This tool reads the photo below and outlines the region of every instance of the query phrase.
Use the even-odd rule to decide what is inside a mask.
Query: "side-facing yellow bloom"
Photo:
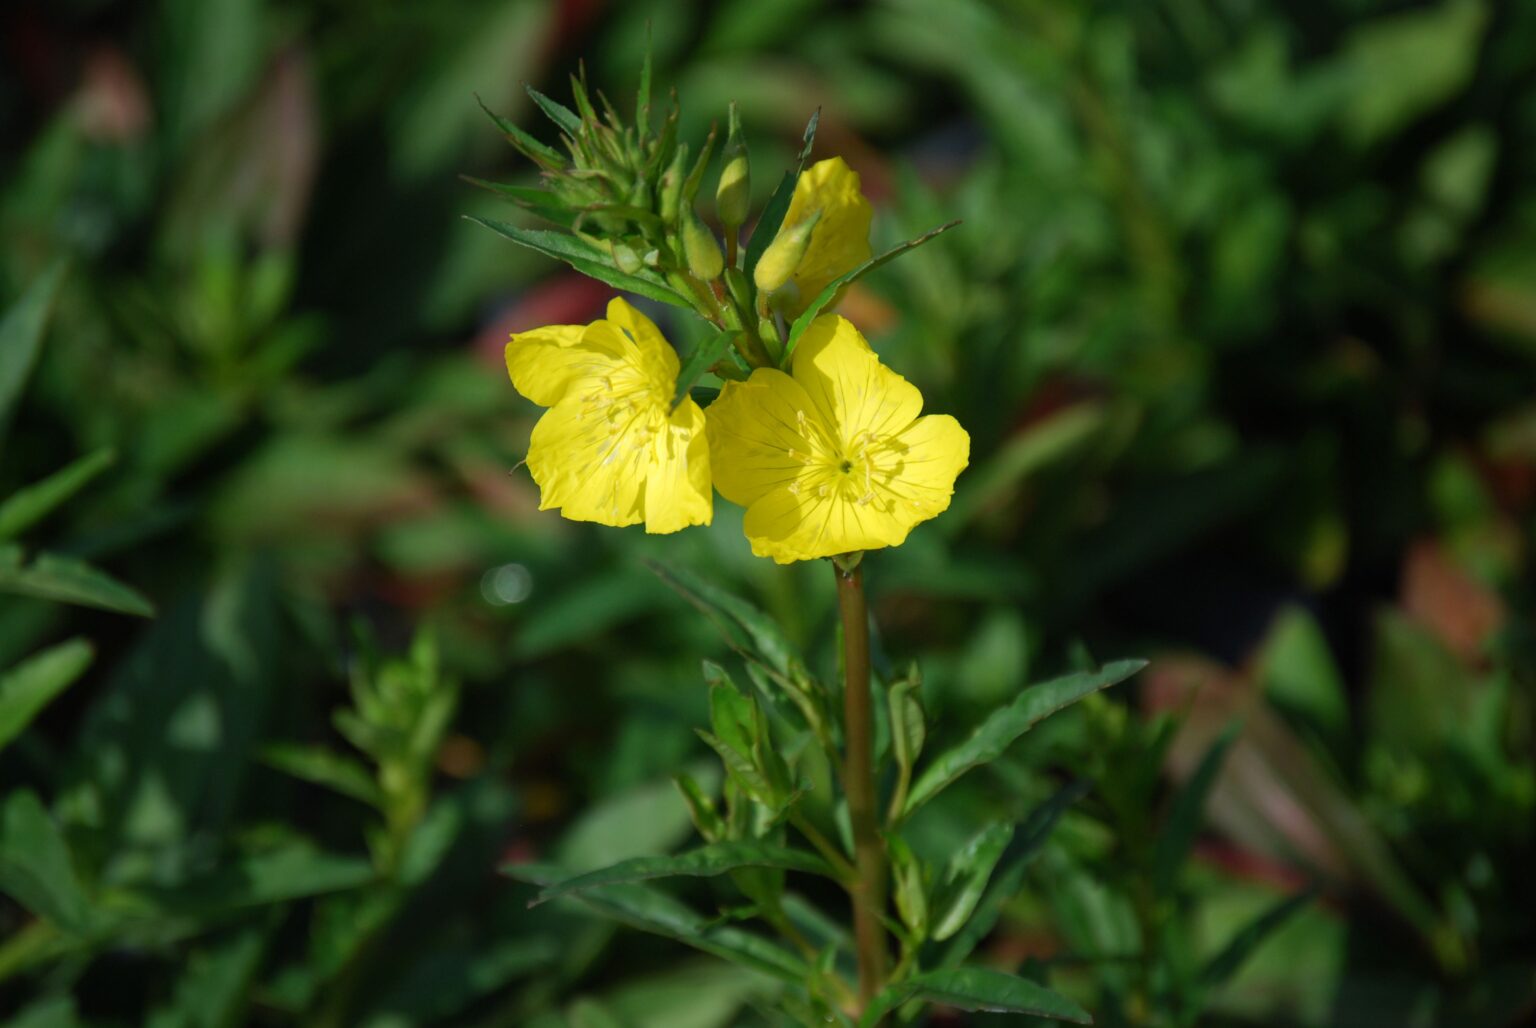
[[[774,298],[774,303],[790,317],[798,315],[832,281],[871,258],[869,241],[872,207],[861,191],[859,175],[839,156],[818,162],[801,173],[780,231],[783,235],[820,213],[805,250],[790,274],[789,280]]]
[[[775,369],[756,369],[746,382],[728,382],[706,414],[716,489],[727,499],[746,508],[744,527],[754,553],[784,563],[901,544],[914,526],[948,508],[956,477],[968,462],[969,437],[954,418],[946,415],[920,416],[923,398],[915,386],[882,365],[855,326],[837,315],[821,315],[807,328],[792,357],[792,375]]]
[[[552,326],[511,336],[505,358],[514,388],[534,402],[549,408],[533,429],[526,462],[541,492],[540,510],[557,508],[569,519],[621,526],[643,522],[648,533],[671,533],[693,524],[708,524],[712,517],[710,466],[703,412],[690,397],[670,409],[680,365],[675,352],[651,321],[617,297],[608,306],[606,319],[584,326]]]

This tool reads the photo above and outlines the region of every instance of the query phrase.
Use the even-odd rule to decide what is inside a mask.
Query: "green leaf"
[[[542,166],[550,168],[562,168],[565,163],[563,155],[556,150],[540,142],[508,119],[491,111],[477,95],[476,100],[480,107],[520,152]]]
[[[567,894],[583,892],[602,886],[636,882],[665,877],[712,877],[742,868],[773,868],[833,877],[832,869],[819,857],[809,853],[759,842],[741,841],[715,843],[674,856],[642,857],[622,861],[609,867],[556,882],[543,889],[529,905],[536,906]]]
[[[750,756],[712,734],[697,728],[696,733],[719,756],[729,778],[744,792],[758,802],[771,806],[775,803],[774,789]]]
[[[712,620],[734,650],[751,659],[757,660],[780,675],[792,679],[806,677],[805,669],[796,649],[773,619],[748,602],[685,570],[671,568],[653,560],[646,565],[668,585]]]
[[[92,910],[76,876],[68,844],[57,825],[36,794],[29,789],[12,791],[0,807],[0,891],[13,898],[23,907],[68,933],[83,934],[89,931],[94,920]]]
[[[966,741],[938,756],[925,770],[914,785],[903,813],[909,815],[966,772],[1001,756],[1010,745],[1041,720],[1092,693],[1124,680],[1147,666],[1145,660],[1119,660],[1094,671],[1078,672],[1027,688],[1010,704],[993,712]]]
[[[703,667],[704,678],[709,688],[710,722],[713,732],[722,742],[744,755],[751,754],[753,741],[752,735],[755,718],[752,702],[739,689],[722,667],[707,660]]]
[[[717,127],[713,123],[692,168],[683,181],[681,195],[684,217],[691,208],[700,187],[713,151],[717,136]]]
[[[653,62],[651,28],[648,20],[646,27],[646,38],[643,60],[637,89],[635,123],[638,136],[642,141],[648,136],[651,107],[651,95],[653,72]]]
[[[918,975],[883,991],[872,1000],[859,1022],[860,1028],[872,1028],[890,1011],[913,999],[945,1005],[963,1010],[1025,1014],[1084,1024],[1092,1023],[1089,1014],[1074,1002],[1033,981],[984,968],[967,967],[941,969]]]
[[[586,275],[622,290],[675,306],[692,309],[692,303],[663,283],[659,277],[643,277],[622,272],[612,265],[606,255],[573,236],[541,230],[524,229],[489,219],[466,215],[467,220],[481,225],[517,243],[560,260]]]
[[[358,888],[376,881],[378,875],[369,860],[322,851],[307,842],[294,841],[272,849],[245,854],[222,862],[216,870],[183,882],[138,890],[137,895],[150,902],[162,914],[204,918],[306,897]]]
[[[0,540],[10,539],[38,522],[71,497],[113,463],[116,454],[109,448],[103,448],[70,464],[37,483],[17,491],[0,503]]]
[[[905,841],[897,834],[885,838],[890,859],[895,904],[902,923],[919,943],[927,937],[929,922],[929,903],[923,865]]]
[[[888,691],[888,700],[892,754],[903,775],[909,775],[920,755],[926,739],[926,721],[921,702],[921,682],[914,665],[912,674],[894,683]]]
[[[1028,866],[1050,836],[1063,813],[1089,791],[1092,783],[1087,780],[1078,780],[1065,786],[1032,812],[1003,855],[990,884],[963,928],[934,963],[946,966],[955,966],[961,963],[994,928],[1004,907],[1018,893]]]
[[[569,874],[594,870],[631,857],[665,855],[689,838],[690,819],[685,803],[680,800],[670,782],[659,780],[642,784],[608,796],[586,807],[576,822],[567,830],[554,851],[553,860]],[[699,779],[704,790],[713,792],[718,786],[720,774],[713,762],[701,759],[687,768],[688,773]]]
[[[786,172],[770,197],[752,233],[744,252],[743,267],[746,279],[752,281],[755,268],[765,251],[779,231],[792,201],[800,173],[813,147],[820,114],[819,107],[811,117],[804,132],[802,149],[797,156],[794,167]]]
[[[787,366],[800,337],[825,307],[830,304],[841,288],[908,251],[922,245],[960,223],[958,219],[940,226],[920,236],[900,244],[868,260],[830,282],[811,302],[809,306],[796,318],[789,330],[781,365]]]
[[[590,997],[582,997],[572,1002],[565,1012],[566,1020],[569,1028],[626,1028],[625,1024],[608,1008]]]
[[[799,957],[761,936],[729,926],[719,926],[705,919],[679,901],[647,886],[627,883],[595,887],[570,897],[594,912],[637,929],[666,937],[796,985],[803,985],[812,972]],[[525,865],[502,869],[510,877],[539,884],[553,884],[549,869]]]
[[[75,638],[37,654],[0,676],[0,751],[23,731],[39,711],[82,674],[92,661],[94,652],[90,643],[80,638]]]
[[[713,802],[691,775],[682,772],[673,779],[686,804],[697,831],[707,842],[715,842],[724,835],[726,827]]]
[[[494,193],[562,228],[570,229],[580,212],[572,209],[557,196],[541,188],[498,183],[466,175],[460,175],[462,180],[477,187]]]
[[[952,537],[958,534],[982,511],[1003,506],[1021,483],[1038,471],[1073,454],[1102,431],[1109,419],[1106,405],[1093,402],[1079,402],[1059,411],[1015,433],[990,457],[966,474],[957,489],[949,510],[940,523],[942,532]]]
[[[24,564],[22,548],[14,545],[0,545],[0,591],[92,607],[119,613],[148,617],[154,616],[154,606],[139,593],[102,572],[78,560],[41,552]]]
[[[148,1017],[145,1028],[199,1028],[237,1025],[245,1020],[247,998],[271,935],[269,925],[248,925],[210,947],[195,951],[185,963],[170,1004]]]
[[[931,936],[936,940],[948,939],[961,929],[975,910],[998,863],[1014,836],[1014,826],[1005,821],[987,826],[951,857],[940,882],[936,905],[939,909]]]
[[[733,340],[738,333],[730,331],[719,331],[695,346],[686,361],[682,364],[672,404],[674,410],[702,375],[730,351]]]
[[[1350,728],[1350,717],[1346,685],[1323,631],[1312,616],[1300,606],[1290,606],[1280,611],[1271,627],[1258,657],[1255,677],[1262,686],[1266,699],[1288,714],[1298,717],[1310,728],[1316,731],[1340,754],[1346,746]]]
[[[1203,821],[1204,808],[1228,749],[1236,737],[1238,727],[1234,725],[1224,730],[1206,752],[1197,768],[1175,798],[1165,824],[1157,840],[1153,861],[1152,878],[1154,894],[1167,895],[1176,885],[1179,871],[1187,857]]]
[[[525,85],[525,90],[542,111],[564,132],[574,138],[580,134],[581,120],[573,111],[535,89],[530,85]]]
[[[38,356],[47,323],[64,277],[65,264],[61,261],[51,266],[0,319],[0,442]]]
[[[293,744],[272,744],[261,750],[260,759],[271,767],[298,778],[327,788],[382,810],[385,800],[369,769],[360,762],[322,746],[309,746]]]
[[[1316,898],[1317,889],[1309,889],[1279,901],[1244,927],[1200,970],[1200,983],[1207,988],[1216,987],[1228,981],[1263,942],[1297,913]]]

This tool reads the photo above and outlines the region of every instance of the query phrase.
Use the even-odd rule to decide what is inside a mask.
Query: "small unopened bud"
[[[822,213],[818,212],[792,226],[782,227],[762,255],[754,270],[754,282],[760,294],[770,294],[781,288],[791,277],[806,253],[816,224]]]
[[[682,246],[689,271],[695,277],[706,282],[716,280],[724,270],[723,256],[716,238],[695,211],[689,210],[683,217],[681,228]]]
[[[680,144],[675,151],[672,161],[662,175],[658,187],[658,213],[665,224],[674,224],[680,211],[682,191],[687,172],[687,144]]]
[[[610,244],[615,265],[626,274],[634,274],[642,268],[642,259],[632,248],[625,244],[615,242]]]
[[[750,169],[747,151],[742,135],[738,108],[733,100],[729,112],[729,134],[723,154],[723,164],[716,195],[717,213],[728,231],[734,231],[746,221],[750,206]]]

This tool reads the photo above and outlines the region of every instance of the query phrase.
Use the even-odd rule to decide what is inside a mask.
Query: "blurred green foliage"
[[[372,7],[330,0],[21,1],[0,12],[0,853],[0,1013],[13,1025],[714,1025],[763,1023],[772,980],[584,917],[494,873],[506,861],[583,870],[675,849],[692,830],[673,773],[719,788],[692,727],[709,719],[698,659],[730,652],[642,563],[689,568],[754,599],[821,671],[835,666],[825,571],[753,561],[725,503],[712,529],[659,540],[540,516],[518,464],[532,419],[498,369],[508,330],[587,319],[606,294],[458,217],[517,214],[455,176],[533,182],[533,171],[488,131],[474,97],[536,132],[520,80],[554,94],[582,54],[595,85],[625,97],[651,28],[659,86],[676,85],[691,139],[738,101],[756,169],[785,166],[811,110],[823,108],[817,155],[845,155],[877,199],[876,251],[958,215],[965,224],[872,276],[847,301],[878,347],[969,429],[975,445],[951,512],[869,562],[884,680],[917,658],[935,748],[1028,682],[1115,652],[1157,657],[1133,689],[1061,715],[911,821],[928,859],[961,848],[976,823],[1023,820],[980,901],[994,925],[978,955],[1072,994],[1106,1024],[1495,1025],[1516,1023],[1536,1002],[1536,799],[1532,544],[1536,467],[1536,8],[1520,3],[958,0],[588,4],[498,0]],[[723,895],[703,881],[681,891],[704,910]]]

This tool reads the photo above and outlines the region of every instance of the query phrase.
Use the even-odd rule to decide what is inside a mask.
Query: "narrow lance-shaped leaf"
[[[74,495],[114,462],[114,452],[109,448],[104,448],[79,459],[32,485],[17,491],[0,503],[0,541],[12,538],[41,520]]]
[[[800,173],[813,148],[820,112],[819,107],[810,118],[803,136],[803,144],[793,167],[787,170],[767,202],[744,252],[743,267],[747,280],[751,282],[756,265],[780,229],[792,201]]]
[[[27,562],[20,547],[13,545],[0,545],[0,591],[99,608],[114,612],[148,617],[154,614],[154,606],[139,593],[102,572],[78,560],[44,553]]]
[[[34,792],[22,788],[11,792],[0,804],[0,892],[9,895],[28,910],[67,932],[79,934],[88,931],[94,918],[93,912],[76,876],[67,842],[51,815]]]
[[[273,744],[261,751],[261,760],[268,765],[295,777],[328,788],[372,806],[383,808],[384,798],[373,776],[362,763],[321,746],[306,746],[286,744]]]
[[[1196,770],[1175,798],[1166,822],[1157,840],[1152,869],[1153,888],[1156,894],[1165,895],[1175,886],[1179,870],[1190,852],[1203,820],[1205,804],[1230,746],[1236,737],[1237,729],[1235,725],[1225,729],[1203,756]]]
[[[858,1023],[863,1028],[872,1028],[893,1009],[913,999],[942,1004],[962,1010],[1025,1014],[1083,1024],[1092,1023],[1089,1014],[1074,1002],[1033,981],[984,968],[968,967],[940,969],[917,975],[883,991],[873,999]]]
[[[477,94],[476,101],[484,112],[518,150],[535,163],[549,170],[564,168],[565,162],[564,157],[556,150],[540,142],[510,120],[490,110]]]
[[[39,353],[46,326],[64,277],[65,265],[61,260],[43,274],[0,319],[0,442],[2,442],[14,407],[22,392]]]
[[[680,773],[673,780],[689,809],[690,816],[699,834],[708,842],[716,842],[721,840],[725,833],[725,824],[718,812],[713,801],[705,793],[694,777],[686,773]]]
[[[892,684],[887,695],[892,756],[897,765],[898,775],[897,785],[891,799],[891,807],[888,820],[898,818],[904,806],[913,771],[926,739],[925,715],[920,700],[921,680],[915,663],[906,677]]]
[[[950,858],[938,889],[937,912],[931,933],[935,940],[945,940],[957,933],[973,913],[985,890],[994,869],[1013,838],[1014,826],[1003,821],[986,827]]]
[[[1200,981],[1205,988],[1213,988],[1224,984],[1236,973],[1259,946],[1292,917],[1316,898],[1317,889],[1309,889],[1279,901],[1239,931],[1201,970]]]
[[[1031,813],[1004,852],[990,883],[962,928],[933,963],[945,966],[958,966],[994,928],[1005,904],[1018,893],[1028,866],[1054,830],[1063,813],[1088,792],[1092,782],[1086,780],[1077,780],[1063,787]]]
[[[646,277],[624,273],[612,265],[610,257],[573,236],[552,232],[520,228],[490,219],[467,215],[467,220],[481,225],[517,243],[562,261],[586,275],[622,290],[675,306],[692,309],[692,304],[680,294],[665,285],[659,277]]]
[[[966,772],[1001,756],[1009,746],[1041,720],[1092,693],[1124,680],[1146,666],[1145,660],[1122,660],[1108,664],[1096,671],[1079,672],[1027,688],[1012,703],[993,712],[966,741],[940,755],[930,763],[914,785],[903,814],[909,815]]]
[[[569,897],[594,912],[637,929],[670,938],[737,964],[760,971],[779,980],[799,985],[807,980],[811,970],[800,958],[765,938],[730,926],[718,926],[706,920],[678,900],[646,885],[627,883],[596,887]],[[503,868],[503,873],[519,880],[549,886],[559,880],[556,871],[531,864]]]
[[[93,659],[93,647],[85,639],[76,638],[50,648],[29,658],[0,676],[0,750],[20,734],[43,708],[81,675]]]
[[[900,244],[868,260],[830,282],[794,321],[789,330],[781,365],[787,365],[800,337],[825,307],[832,302],[840,289],[906,252],[920,246],[961,223],[957,220],[940,226],[920,236]]]
[[[717,842],[679,855],[636,857],[604,868],[552,883],[545,887],[529,905],[536,906],[564,895],[588,891],[597,887],[668,877],[712,877],[745,868],[772,868],[834,877],[832,870],[820,857],[810,853],[754,841]]]
[[[682,191],[682,206],[684,215],[690,209],[696,197],[712,155],[718,132],[718,127],[712,124],[693,167],[684,180]]]
[[[920,942],[927,937],[929,921],[929,904],[923,866],[908,844],[897,834],[885,838],[890,859],[896,907],[902,922],[915,939]]]
[[[568,108],[535,89],[530,85],[525,84],[525,90],[538,107],[564,132],[573,138],[580,134],[581,122],[580,118]]]
[[[572,209],[556,195],[542,188],[497,183],[467,175],[460,175],[463,181],[496,194],[554,224],[569,229],[581,212]]]
[[[697,345],[681,367],[672,404],[674,410],[701,376],[728,353],[738,333],[730,331],[719,331]]]
[[[719,756],[729,778],[744,792],[759,802],[769,805],[773,803],[773,790],[766,778],[761,774],[750,756],[737,750],[714,735],[701,729],[695,729],[697,735]]]
[[[653,69],[652,36],[650,25],[647,21],[644,55],[640,74],[636,100],[636,112],[635,119],[638,136],[643,142],[649,131],[649,121],[651,109],[651,96]]]
[[[784,676],[794,678],[806,676],[805,668],[794,646],[774,620],[752,604],[693,574],[649,560],[646,565],[670,587],[712,620],[733,648]]]

